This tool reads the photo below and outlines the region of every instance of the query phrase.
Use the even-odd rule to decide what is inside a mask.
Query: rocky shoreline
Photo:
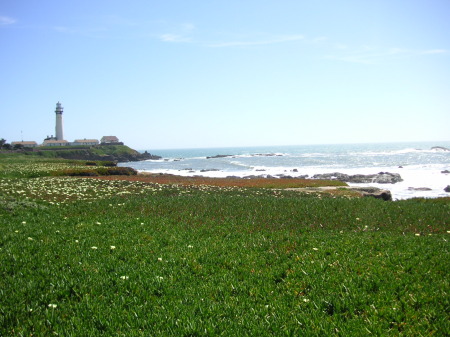
[[[284,174],[274,175],[276,176],[268,175],[250,175],[242,177],[243,179],[262,178],[269,178],[292,179],[309,179],[332,180],[336,180],[348,183],[367,183],[390,184],[394,184],[403,181],[399,173],[380,172],[376,174],[372,174],[366,175],[360,174],[350,175],[337,172],[333,173],[319,174],[312,175],[311,177],[307,175],[297,176],[293,176]],[[226,178],[238,178],[240,177],[234,176],[229,176]],[[203,170],[200,172],[214,171],[214,169],[209,170]]]
[[[376,174],[365,175],[359,174],[353,175],[349,175],[337,172],[334,173],[322,174],[317,174],[312,177],[312,179],[338,180],[340,181],[354,183],[367,183],[390,184],[394,184],[403,181],[399,173],[380,172]]]

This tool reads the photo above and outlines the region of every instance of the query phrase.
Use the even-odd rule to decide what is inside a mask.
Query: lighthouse
[[[62,107],[60,102],[58,100],[58,102],[56,105],[56,111],[55,109],[56,117],[56,128],[55,126],[56,131],[55,136],[56,134],[56,140],[62,140],[64,139],[63,134],[63,120],[62,122],[63,107]]]

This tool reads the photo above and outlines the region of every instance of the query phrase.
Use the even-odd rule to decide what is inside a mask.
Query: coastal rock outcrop
[[[435,146],[431,148],[431,150],[438,151],[450,151],[450,149],[445,147],[439,146]]]
[[[335,173],[317,174],[312,177],[313,179],[336,180],[353,183],[369,183],[390,184],[394,184],[403,181],[399,173],[380,172],[376,174],[364,175],[360,174],[352,175],[345,174],[337,172],[333,172]]]
[[[445,192],[450,192],[450,185],[449,185],[445,188],[444,189]]]
[[[392,195],[390,191],[374,187],[366,187],[356,188],[354,187],[350,189],[359,193],[365,197],[372,197],[386,201],[392,201]]]

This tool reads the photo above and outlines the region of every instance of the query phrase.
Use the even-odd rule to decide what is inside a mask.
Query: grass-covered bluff
[[[4,159],[9,158],[19,158],[32,160],[41,159],[53,159],[57,158],[71,160],[85,160],[108,161],[123,162],[144,160],[151,159],[159,159],[160,157],[147,152],[141,153],[125,145],[97,145],[95,146],[61,146],[57,147],[53,146],[45,147],[42,146],[34,148],[24,148],[13,150],[0,149],[0,158]]]
[[[307,194],[274,188],[197,185],[55,176],[58,171],[85,169],[85,162],[41,161],[23,161],[9,158],[0,161],[0,336],[48,335],[75,336],[214,336],[297,335],[310,336],[394,336],[447,335],[449,330],[449,199],[384,202],[376,199],[326,194]]]

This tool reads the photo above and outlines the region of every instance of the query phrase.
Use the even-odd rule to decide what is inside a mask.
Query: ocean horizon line
[[[184,150],[200,150],[223,149],[231,149],[254,148],[264,148],[287,147],[300,147],[323,146],[347,146],[370,145],[380,145],[413,144],[434,144],[434,146],[441,146],[441,143],[446,143],[447,146],[450,145],[450,140],[436,140],[414,141],[393,141],[371,142],[353,142],[331,143],[316,143],[294,144],[266,145],[247,145],[225,146],[212,146],[190,147],[179,147],[157,148],[151,148],[139,149],[138,152],[161,151]]]

